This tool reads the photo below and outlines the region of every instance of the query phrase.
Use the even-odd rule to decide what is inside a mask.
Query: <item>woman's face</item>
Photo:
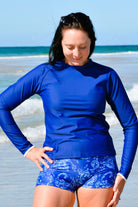
[[[61,43],[63,51],[63,53],[65,57],[65,62],[68,64],[75,66],[82,66],[88,62],[88,57],[90,53],[90,49],[91,41],[86,32],[82,30],[76,29],[64,29],[62,32],[62,39]]]

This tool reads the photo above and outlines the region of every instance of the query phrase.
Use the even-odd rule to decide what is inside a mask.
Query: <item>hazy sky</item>
[[[138,0],[76,0],[58,0],[52,1],[48,0],[0,0],[0,46],[48,46],[50,45],[56,28],[59,22],[60,17],[68,14],[72,12],[83,12],[88,15],[89,15],[94,25],[97,39],[96,44],[99,45],[106,45],[129,44],[138,44]]]

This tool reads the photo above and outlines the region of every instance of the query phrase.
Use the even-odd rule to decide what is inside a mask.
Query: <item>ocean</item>
[[[27,56],[31,57],[33,56],[37,56],[41,57],[45,55],[48,55],[49,50],[49,46],[38,46],[36,47],[0,47],[0,57],[6,58],[9,57],[14,58]],[[105,53],[110,55],[111,54],[115,53],[116,54],[121,54],[119,53],[126,54],[137,54],[138,52],[138,45],[117,45],[113,46],[96,46],[94,52],[96,54],[105,54]]]
[[[19,205],[21,206],[27,207],[31,206],[36,178],[38,171],[35,166],[22,156],[9,141],[0,128],[0,170],[1,168],[0,177],[0,203],[3,203],[2,207],[15,207]],[[123,83],[137,115],[138,115],[138,45],[123,45],[119,46],[96,46],[94,53],[91,57],[93,61],[109,66],[116,70],[120,77]],[[0,93],[26,73],[38,65],[48,61],[48,57],[49,47],[0,47]],[[41,146],[44,140],[45,134],[44,118],[43,111],[42,102],[39,96],[35,95],[23,103],[12,111],[13,116],[24,134],[33,143],[37,146]],[[117,206],[126,207],[137,207],[138,205],[137,191],[138,181],[138,159],[136,155],[133,169],[129,179],[128,180],[119,205]],[[111,129],[110,129],[116,149],[118,165],[120,165],[120,162],[123,144],[123,136],[122,129],[116,117],[107,104],[107,108],[105,114],[107,122],[110,124]],[[76,202],[74,206],[77,206]]]

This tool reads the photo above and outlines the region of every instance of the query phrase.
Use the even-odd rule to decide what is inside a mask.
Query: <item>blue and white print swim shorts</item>
[[[113,187],[115,180],[115,178],[118,172],[118,169],[116,161],[115,156],[95,156],[95,157],[71,159],[63,159],[53,160],[53,164],[48,163],[45,159],[45,161],[50,165],[49,169],[42,165],[43,171],[40,171],[37,181],[36,186],[41,185],[45,185],[52,186],[67,190],[74,192],[80,187],[91,188],[108,188]]]

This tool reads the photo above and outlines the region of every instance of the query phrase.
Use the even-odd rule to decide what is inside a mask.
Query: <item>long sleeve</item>
[[[133,161],[135,156],[138,143],[138,123],[136,115],[127,95],[123,85],[119,77],[115,71],[111,71],[111,74],[109,78],[108,93],[107,101],[111,106],[112,109],[115,113],[121,124],[123,128],[124,134],[124,144],[122,157],[121,162],[121,167],[119,173],[121,174],[127,179],[128,176],[131,170]]]
[[[42,71],[43,65],[37,67],[29,72],[21,78],[15,83],[9,87],[2,93],[0,95],[0,125],[3,130],[8,137],[15,146],[24,154],[32,145],[23,134],[17,125],[11,113],[12,110],[24,101],[33,95],[37,93],[39,93],[41,85],[42,73]]]

